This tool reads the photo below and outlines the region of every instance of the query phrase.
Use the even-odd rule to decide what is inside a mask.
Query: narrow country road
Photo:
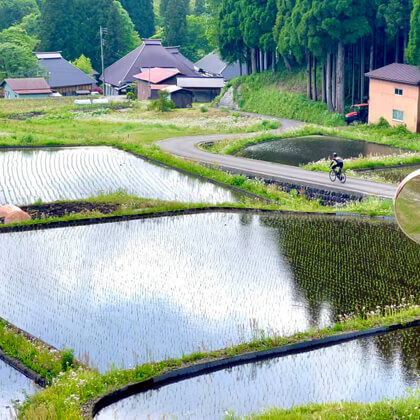
[[[386,198],[393,198],[396,191],[396,186],[348,177],[346,183],[342,184],[337,181],[331,182],[327,173],[310,171],[297,167],[229,155],[217,154],[209,152],[199,148],[199,144],[225,139],[243,137],[253,137],[257,133],[248,133],[244,134],[234,134],[206,135],[190,137],[169,138],[155,143],[165,151],[182,158],[212,165],[236,173],[307,186],[343,193],[359,195],[371,195]],[[283,133],[301,127],[304,123],[297,121],[248,113],[244,115],[260,116],[269,119],[275,119],[281,122],[282,126],[278,131]]]

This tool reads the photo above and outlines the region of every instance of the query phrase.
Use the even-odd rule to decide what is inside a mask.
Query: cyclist
[[[336,172],[336,174],[340,176],[342,172],[344,163],[342,158],[337,155],[338,154],[334,152],[332,161],[330,165],[330,168]],[[336,169],[336,168],[339,168],[337,172]]]

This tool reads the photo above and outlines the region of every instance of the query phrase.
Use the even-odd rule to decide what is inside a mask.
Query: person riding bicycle
[[[330,168],[339,175],[341,175],[343,168],[344,163],[342,158],[337,155],[334,151],[332,161],[330,165]],[[337,172],[336,168],[339,168]]]

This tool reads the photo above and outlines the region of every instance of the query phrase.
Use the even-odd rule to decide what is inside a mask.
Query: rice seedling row
[[[399,231],[394,223],[375,222],[368,219],[348,219],[301,216],[268,217],[245,214],[206,214],[37,231],[3,234],[0,254],[3,262],[0,272],[4,281],[0,286],[2,301],[0,316],[59,348],[73,348],[78,357],[103,371],[113,365],[128,367],[143,362],[181,356],[200,350],[212,350],[247,341],[264,334],[289,335],[316,326],[330,325],[341,314],[352,310],[357,306],[375,311],[376,307],[407,302],[418,287],[420,253]],[[349,238],[358,231],[368,233],[357,235],[349,251],[342,254],[341,241],[330,239],[346,231]]]

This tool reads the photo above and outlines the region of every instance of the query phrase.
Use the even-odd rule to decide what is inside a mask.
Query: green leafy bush
[[[171,110],[175,108],[175,104],[174,103],[170,98],[170,97],[169,93],[162,90],[158,93],[159,98],[155,100],[152,101],[149,107],[150,111],[151,110],[162,112],[166,112]]]

